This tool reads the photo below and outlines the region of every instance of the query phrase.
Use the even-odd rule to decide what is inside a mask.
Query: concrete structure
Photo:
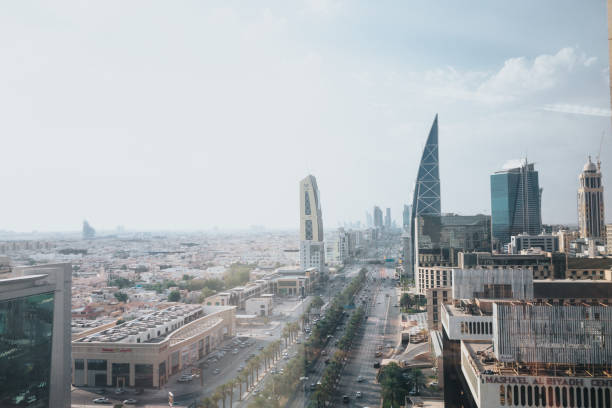
[[[558,251],[564,253],[570,253],[570,242],[580,237],[578,231],[562,230],[553,233],[556,237],[557,235],[559,248]]]
[[[612,224],[607,224],[606,227],[606,252],[607,254],[612,256]]]
[[[70,264],[49,264],[40,266],[7,268],[0,275],[0,357],[0,377],[2,381],[0,388],[0,406],[22,406],[23,401],[28,401],[28,406],[53,407],[70,407],[70,338],[71,332],[70,323],[72,268]]]
[[[174,305],[167,308],[108,329],[76,339],[72,343],[73,384],[77,386],[102,386],[125,387],[158,388],[167,382],[170,376],[177,373],[213,351],[224,339],[235,334],[235,306]]]
[[[463,269],[473,268],[494,269],[505,269],[509,268],[522,269],[529,269],[533,274],[534,279],[566,279],[566,268],[568,260],[565,254],[546,253],[536,254],[500,254],[482,253],[478,252],[474,253],[462,253],[458,253],[457,267]]]
[[[256,315],[262,317],[268,316],[272,313],[273,305],[273,298],[270,296],[264,296],[266,297],[253,298],[246,300],[245,310],[247,314],[252,315]]]
[[[522,251],[534,248],[538,248],[545,252],[559,252],[559,238],[557,235],[540,233],[536,235],[524,234],[520,234],[511,237],[511,240],[508,252],[512,254],[520,254]]]
[[[454,298],[451,304],[442,306],[445,401],[445,407],[482,408],[516,406],[606,407],[611,405],[612,382],[609,375],[612,362],[612,347],[606,339],[612,338],[612,314],[608,307],[599,304],[589,305],[585,304],[569,306],[553,305],[547,302],[535,303],[529,292],[529,274],[526,270],[517,285],[516,275],[499,270],[491,271],[489,295],[475,287],[470,276],[466,281],[458,272],[452,290],[459,296],[483,296],[460,299]],[[572,286],[559,282],[546,282],[547,286],[560,285],[556,288],[538,288],[538,282],[533,282],[534,296],[541,296],[543,291],[547,294],[570,291]],[[506,293],[509,297],[503,299],[495,298],[508,289],[508,285],[517,289]],[[577,295],[583,289],[574,284],[573,295]],[[597,296],[606,295],[602,292],[589,294]],[[595,290],[597,285],[588,285]]]
[[[567,258],[567,268],[565,277],[566,279],[589,280],[611,280],[609,271],[612,270],[612,258]]]
[[[453,269],[453,274],[452,295],[453,299],[502,299],[525,300],[533,299],[533,276],[531,270],[525,269]]]
[[[533,165],[525,160],[519,167],[496,172],[490,177],[491,189],[492,235],[495,248],[501,251],[510,242],[511,236],[526,233],[533,235],[541,232],[542,225],[541,218],[541,195],[542,191],[539,186],[538,174]]]
[[[320,195],[315,177],[310,175],[300,181],[300,261],[301,267],[305,269],[315,267],[322,271],[325,269],[325,253],[323,240],[324,236]]]
[[[580,238],[596,238],[605,239],[604,204],[601,165],[600,160],[596,164],[592,163],[589,155],[588,160],[579,176],[578,201],[578,219]]]
[[[428,329],[436,331],[439,330],[439,325],[441,309],[442,305],[449,304],[452,300],[452,290],[450,286],[445,287],[431,288],[425,290],[426,296],[426,305]]]

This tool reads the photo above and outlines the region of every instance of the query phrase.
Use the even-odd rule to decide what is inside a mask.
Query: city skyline
[[[335,226],[344,221],[363,220],[363,210],[378,201],[399,215],[410,197],[423,141],[433,115],[439,111],[444,144],[440,150],[443,212],[490,214],[488,175],[502,168],[505,162],[526,156],[540,168],[540,182],[546,192],[543,201],[543,222],[576,224],[575,176],[588,154],[597,154],[602,131],[605,137],[601,154],[604,185],[612,176],[610,131],[605,6],[603,1],[580,4],[568,1],[525,2],[499,6],[480,2],[461,8],[449,2],[371,7],[365,2],[351,7],[340,1],[304,2],[294,9],[276,1],[266,7],[187,3],[174,9],[170,20],[162,3],[152,2],[135,33],[130,16],[139,15],[141,6],[107,2],[82,8],[40,6],[35,12],[27,4],[13,3],[0,18],[4,49],[1,106],[6,113],[0,131],[11,138],[10,152],[0,165],[4,188],[12,198],[2,205],[9,216],[0,222],[0,230],[76,231],[84,218],[102,232],[123,224],[128,230],[179,230],[238,229],[260,224],[270,228],[294,229],[295,183],[304,174],[315,173],[326,196],[326,224]],[[115,36],[100,36],[99,29],[109,17],[115,26]],[[379,181],[403,174],[394,187]],[[245,170],[260,183],[247,183]],[[222,37],[233,52],[215,42]],[[611,201],[612,189],[605,189],[605,201]],[[245,207],[245,197],[267,197],[254,200]],[[461,185],[471,179],[469,195]],[[55,197],[41,205],[41,197]],[[253,69],[241,76],[244,65]]]

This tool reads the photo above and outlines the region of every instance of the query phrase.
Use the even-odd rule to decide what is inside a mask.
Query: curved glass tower
[[[440,192],[439,165],[438,154],[438,116],[436,115],[424,148],[420,164],[413,194],[412,219],[413,220],[420,215],[426,214],[431,215],[441,215]]]
[[[410,219],[410,245],[411,249],[410,254],[411,257],[406,264],[409,265],[408,276],[413,275],[413,269],[417,254],[416,229],[416,224],[418,217],[425,214],[439,216],[441,215],[440,185],[439,172],[438,147],[438,115],[436,114],[423,151],[418,171],[413,194],[413,200]]]

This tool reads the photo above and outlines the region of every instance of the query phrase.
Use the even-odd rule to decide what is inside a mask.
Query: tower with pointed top
[[[418,170],[413,193],[413,201],[411,209],[410,226],[410,243],[411,249],[410,254],[412,258],[408,263],[410,269],[406,271],[410,277],[414,270],[413,262],[418,264],[418,243],[416,227],[419,215],[428,215],[441,216],[441,210],[440,183],[439,172],[438,145],[438,115],[436,114],[424,148]]]
[[[596,238],[605,239],[605,234],[604,208],[602,179],[601,168],[601,162],[598,160],[596,164],[591,161],[590,155],[579,176],[578,201],[578,218],[580,238]]]
[[[313,175],[309,175],[300,181],[300,264],[303,269],[307,269],[313,267],[317,268],[320,272],[324,270],[325,262],[324,239],[321,204],[319,192],[316,179]]]

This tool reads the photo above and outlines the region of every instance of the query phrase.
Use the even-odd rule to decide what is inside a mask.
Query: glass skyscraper
[[[30,407],[34,408],[50,406],[50,389],[52,346],[54,293],[46,293],[12,299],[0,302],[0,407]]]
[[[541,233],[541,190],[539,186],[538,172],[534,170],[534,165],[525,161],[520,165],[522,166],[497,172],[490,177],[491,189],[492,237],[495,246],[500,249],[511,241],[511,237],[523,233],[534,235]]]

